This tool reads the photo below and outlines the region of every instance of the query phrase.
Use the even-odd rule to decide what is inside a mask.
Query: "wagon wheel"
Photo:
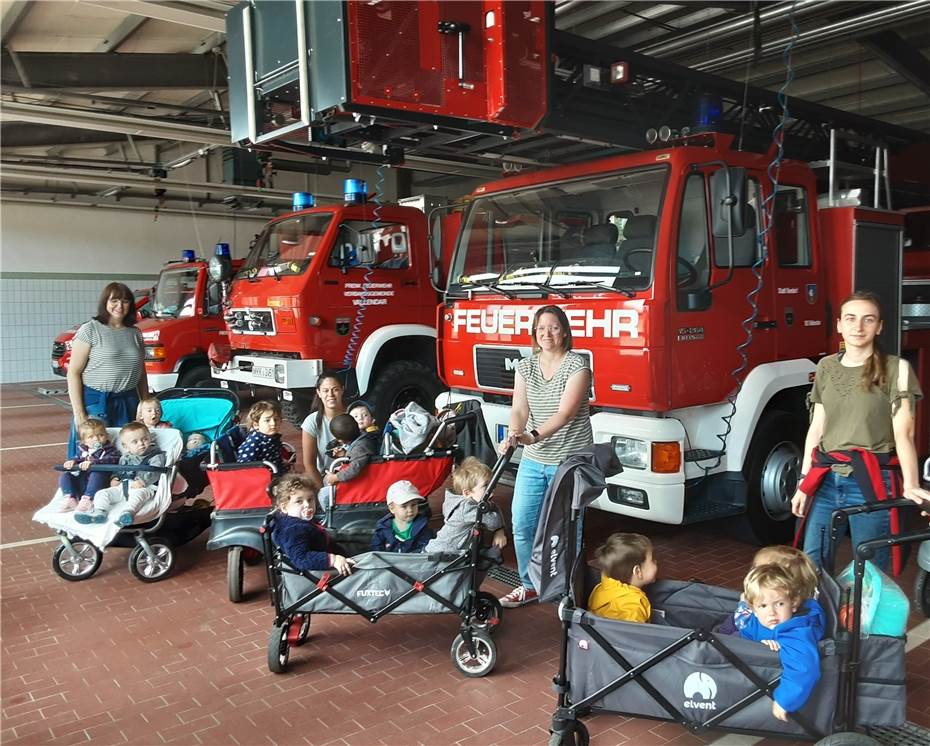
[[[550,734],[549,746],[588,746],[590,741],[590,735],[585,725],[579,721],[575,720],[566,731]]]
[[[90,542],[79,540],[70,542],[73,552],[64,543],[57,547],[52,558],[52,567],[55,573],[64,579],[70,581],[80,581],[91,577],[99,568],[102,561],[102,553]]]
[[[880,742],[863,733],[851,732],[837,732],[822,739],[816,742],[815,746],[880,746]]]
[[[463,635],[459,634],[452,643],[451,654],[452,660],[459,672],[468,677],[483,677],[492,671],[496,663],[496,646],[490,635],[482,630],[476,629],[471,634],[476,655],[472,656]]]
[[[242,601],[243,597],[244,567],[243,547],[239,546],[234,546],[229,548],[227,555],[227,574],[228,594],[229,600],[233,603],[238,603]]]
[[[482,591],[477,594],[475,613],[473,618],[477,627],[493,635],[497,630],[503,617],[503,607],[497,598],[489,593]]]
[[[274,626],[269,637],[268,648],[268,666],[270,671],[277,674],[284,673],[287,667],[289,656],[290,646],[287,633],[290,624],[286,620],[283,624]]]
[[[930,574],[925,570],[919,570],[915,581],[914,598],[916,604],[925,616],[930,617]]]
[[[289,645],[296,646],[303,645],[309,637],[311,618],[309,613],[295,614],[289,622],[287,636]]]

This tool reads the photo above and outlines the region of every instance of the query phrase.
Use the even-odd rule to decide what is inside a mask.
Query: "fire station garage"
[[[634,2],[611,0],[5,0],[2,4],[0,356],[0,740],[5,746],[146,744],[372,746],[760,744],[930,745],[930,408],[930,239],[930,3],[817,0]]]

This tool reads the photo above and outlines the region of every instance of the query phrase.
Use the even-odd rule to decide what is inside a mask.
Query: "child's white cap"
[[[408,480],[401,480],[392,484],[387,491],[386,502],[389,504],[402,505],[415,500],[420,501],[424,499],[418,492],[415,486]]]

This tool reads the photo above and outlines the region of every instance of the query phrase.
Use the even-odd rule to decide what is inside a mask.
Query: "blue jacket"
[[[401,553],[422,553],[426,545],[436,535],[428,526],[428,519],[424,516],[416,516],[412,524],[411,538],[406,541],[400,541],[395,537],[392,527],[393,515],[389,513],[377,522],[370,544],[370,551],[383,551]]]
[[[301,571],[324,570],[331,567],[329,554],[343,554],[342,550],[332,543],[329,535],[323,527],[313,521],[288,515],[279,511],[275,513],[272,531],[272,540],[282,551],[294,568]]]
[[[282,439],[280,434],[266,435],[253,428],[236,451],[236,461],[242,463],[267,461],[275,465],[279,472],[283,471],[284,465],[281,458]]]
[[[740,633],[742,638],[756,641],[775,640],[780,644],[779,655],[783,671],[780,682],[773,694],[774,699],[786,712],[795,712],[803,707],[820,678],[820,659],[818,641],[823,638],[825,625],[825,614],[817,600],[809,599],[804,602],[793,617],[771,629],[764,627],[753,613]]]

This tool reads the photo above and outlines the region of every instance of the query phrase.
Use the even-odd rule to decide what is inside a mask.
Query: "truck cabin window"
[[[375,225],[365,221],[345,221],[340,225],[338,236],[330,254],[329,265],[336,267],[350,267],[361,266],[382,270],[406,269],[410,266],[409,247],[410,241],[406,225],[395,223],[382,223]]]
[[[473,202],[462,229],[451,269],[449,289],[461,291],[499,288],[508,292],[539,291],[541,287],[557,287],[563,292],[591,290],[591,286],[604,285],[635,290],[649,287],[653,278],[656,234],[667,184],[668,170],[666,166],[584,177],[580,179],[480,197]]]
[[[166,270],[161,273],[156,287],[152,304],[154,316],[164,318],[169,317],[173,318],[195,316],[197,302],[196,295],[199,270],[195,269]]]
[[[303,273],[322,245],[322,241],[332,219],[331,213],[317,213],[282,220],[271,224],[261,235],[251,250],[243,267],[237,276],[250,279],[271,276],[298,275]]]

